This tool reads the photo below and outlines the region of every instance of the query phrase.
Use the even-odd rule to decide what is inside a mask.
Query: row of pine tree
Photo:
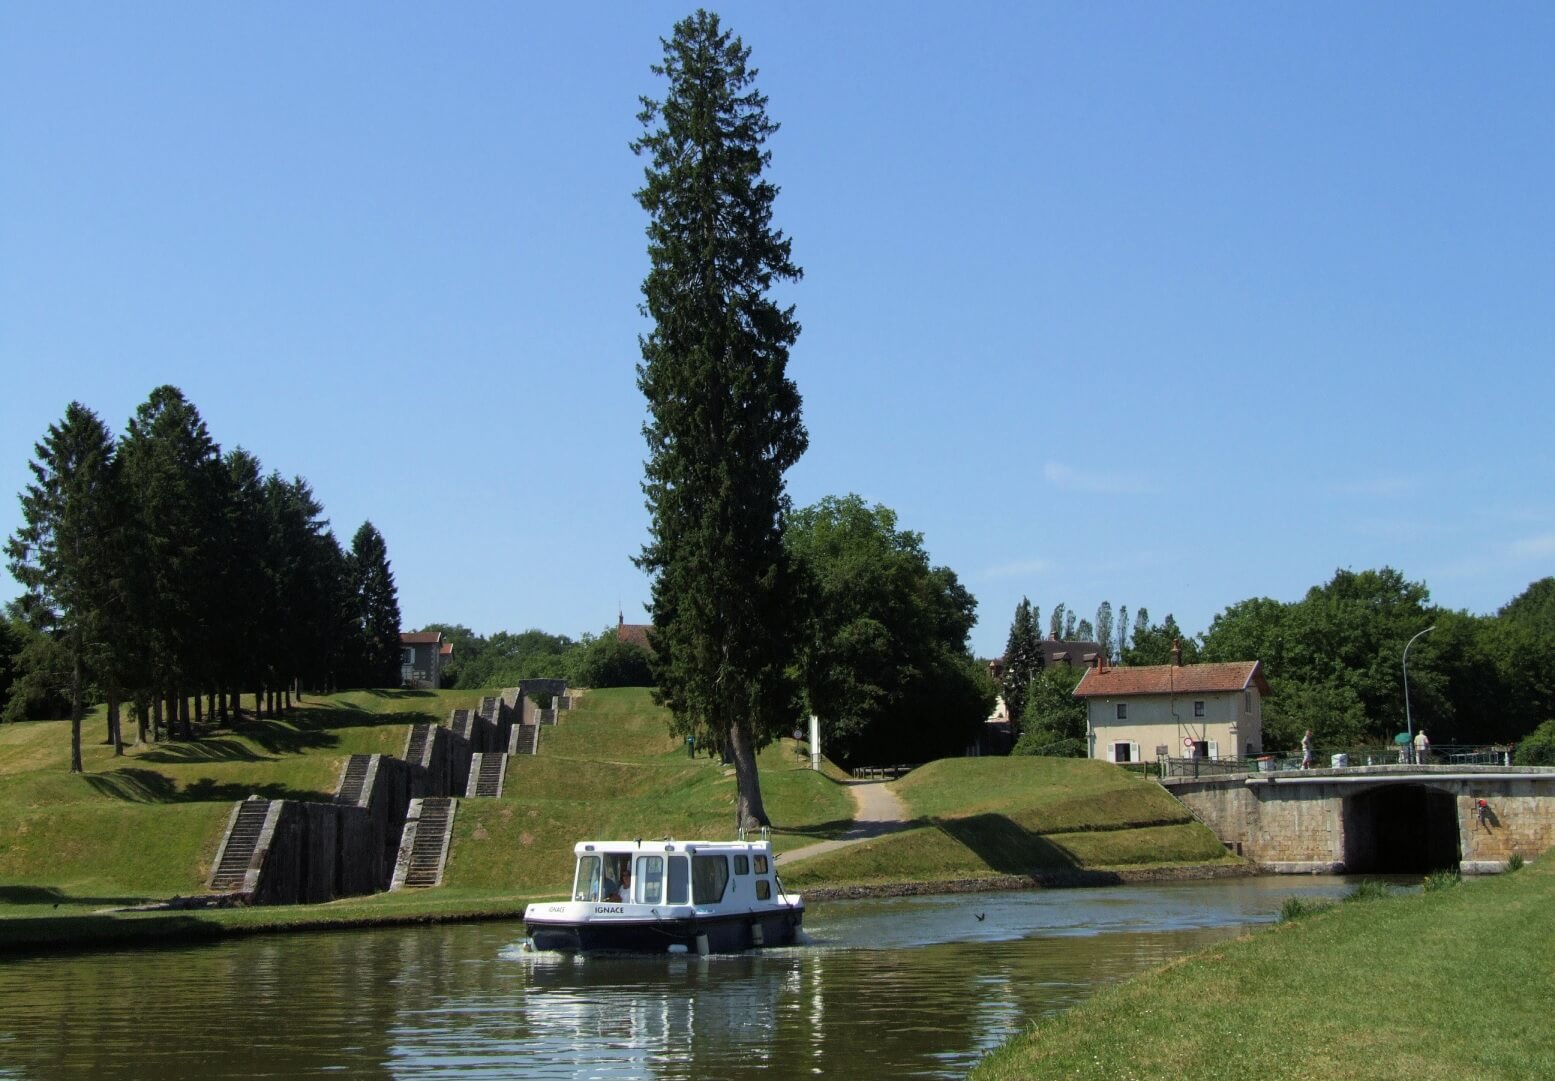
[[[194,405],[174,386],[160,386],[139,406],[118,440],[92,410],[74,401],[35,447],[31,482],[21,495],[23,524],[5,545],[9,571],[25,590],[10,609],[23,634],[6,719],[40,697],[64,698],[73,722],[72,769],[80,771],[80,717],[95,700],[108,704],[108,738],[123,752],[122,710],[133,711],[139,740],[193,738],[195,725],[239,715],[248,694],[258,715],[289,708],[293,691],[330,691],[339,686],[398,686],[400,653],[398,601],[383,537],[369,521],[356,530],[349,551],[342,550],[306,480],[264,473],[258,458],[240,447],[223,454]]]

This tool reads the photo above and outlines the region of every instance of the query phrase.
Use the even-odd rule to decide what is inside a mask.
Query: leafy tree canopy
[[[973,674],[980,668],[967,651],[967,638],[975,620],[976,601],[949,568],[932,566],[918,533],[898,528],[895,512],[881,505],[869,506],[858,496],[828,497],[791,515],[786,534],[788,545],[808,584],[809,608],[800,660],[809,709],[820,717],[826,754],[843,763],[918,761],[961,753],[976,737],[992,705],[988,681]]]

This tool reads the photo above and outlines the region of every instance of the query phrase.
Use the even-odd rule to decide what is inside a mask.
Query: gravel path
[[[848,785],[856,807],[852,827],[838,839],[816,843],[780,854],[780,865],[786,867],[798,861],[840,849],[864,840],[901,830],[911,824],[905,807],[885,781],[849,781]]]

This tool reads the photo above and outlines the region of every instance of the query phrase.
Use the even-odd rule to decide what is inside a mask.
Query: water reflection
[[[1102,986],[1269,919],[1289,894],[1335,895],[1345,888],[1340,879],[1255,879],[1161,886],[817,904],[808,916],[812,945],[753,954],[715,957],[571,957],[533,954],[516,947],[519,927],[493,924],[256,938],[209,946],[0,963],[0,1078],[290,1078],[342,1072],[367,1079],[468,1077],[729,1079],[889,1073],[904,1077],[959,1077],[987,1050],[1038,1016],[1066,1008]]]

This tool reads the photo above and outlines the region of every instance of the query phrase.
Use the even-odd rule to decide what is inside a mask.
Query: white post
[[[812,770],[819,771],[821,753],[818,715],[812,714],[809,723],[809,738],[811,765]]]

